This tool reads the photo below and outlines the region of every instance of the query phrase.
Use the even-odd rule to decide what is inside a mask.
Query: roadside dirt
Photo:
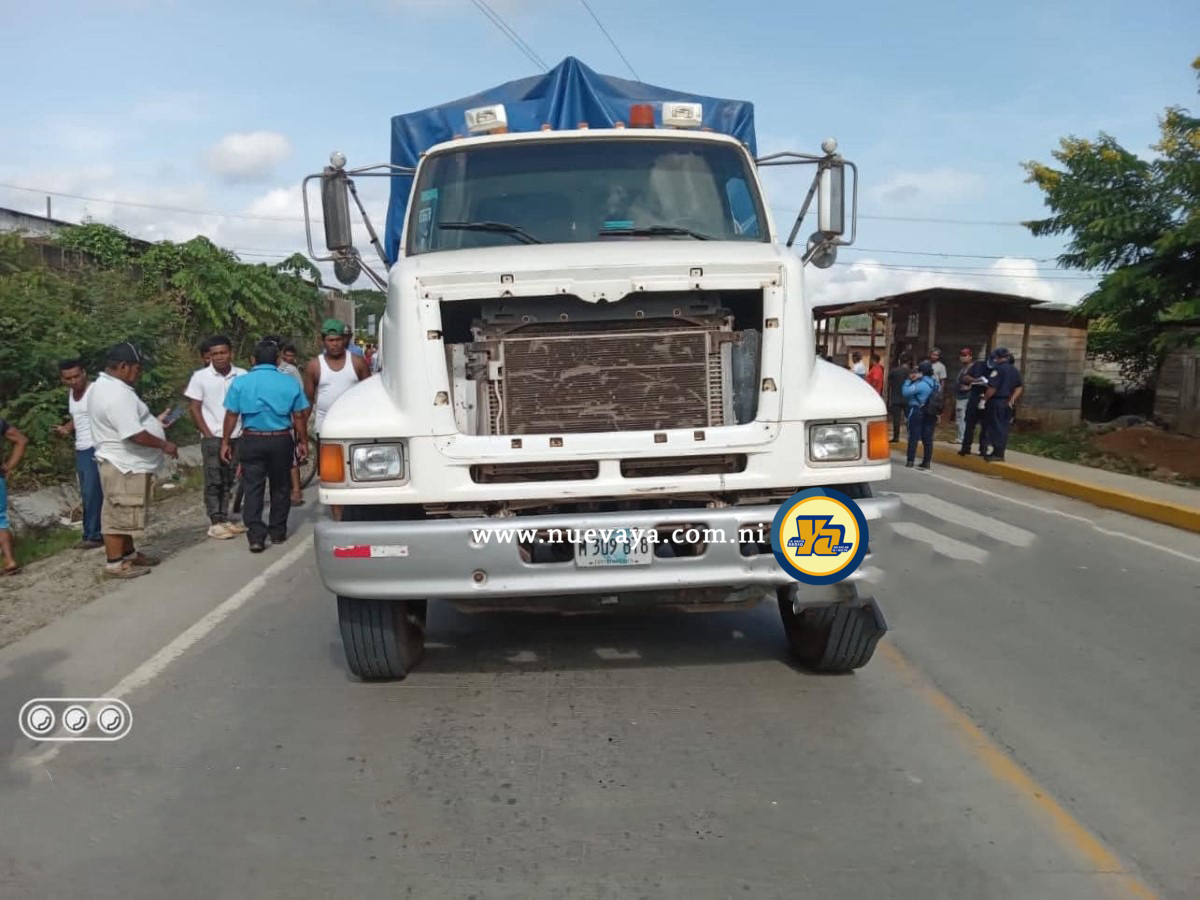
[[[1106,453],[1132,458],[1146,465],[1192,479],[1200,478],[1200,439],[1173,434],[1151,427],[1135,426],[1097,436],[1092,443],[1095,448]]]
[[[103,549],[84,551],[69,549],[51,557],[27,565],[20,575],[0,579],[0,647],[7,645],[116,588],[123,582],[103,579],[101,572],[105,558]],[[207,518],[204,513],[203,500],[199,491],[187,490],[155,502],[150,511],[150,520],[146,538],[138,547],[149,555],[166,558],[206,539]]]

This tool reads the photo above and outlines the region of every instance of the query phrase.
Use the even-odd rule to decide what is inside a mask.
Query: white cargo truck
[[[309,250],[348,284],[364,272],[388,294],[378,333],[378,373],[344,393],[324,419],[319,458],[320,500],[341,510],[316,525],[315,552],[322,581],[335,596],[348,666],[360,679],[403,678],[422,656],[429,599],[471,610],[595,612],[647,608],[729,611],[776,599],[788,644],[799,663],[819,671],[845,671],[865,665],[887,626],[869,586],[897,504],[871,488],[891,475],[884,401],[861,377],[817,357],[805,266],[831,264],[838,245],[853,241],[857,173],[828,139],[821,154],[753,157],[749,106],[603,77],[569,59],[531,93],[531,79],[393,121],[393,134],[416,158],[410,166],[394,146],[392,163],[351,170],[338,152],[314,179],[321,184],[326,253]],[[807,487],[831,487],[856,500],[870,526],[867,560],[843,582],[820,588],[797,583],[777,562],[771,544],[771,521],[784,500]],[[394,180],[387,247],[365,223],[387,273],[375,273],[352,245],[350,199],[359,200],[353,179],[375,173]],[[815,174],[791,233],[782,237],[765,199],[759,170],[770,165],[807,165]],[[802,249],[791,247],[815,198],[816,228]]]

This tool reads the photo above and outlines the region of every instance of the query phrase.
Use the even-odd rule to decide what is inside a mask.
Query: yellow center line
[[[918,691],[941,713],[946,717],[965,740],[972,754],[984,763],[994,777],[1012,787],[1043,814],[1063,844],[1089,861],[1099,873],[1111,875],[1128,896],[1150,900],[1159,900],[1160,895],[1123,863],[1113,850],[1072,814],[995,742],[947,695],[932,684],[903,654],[894,644],[884,640],[877,645],[877,652],[914,683]]]

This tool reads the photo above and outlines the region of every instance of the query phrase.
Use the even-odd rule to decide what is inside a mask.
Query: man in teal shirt
[[[249,372],[234,379],[230,384],[224,400],[225,414],[224,435],[232,434],[240,416],[243,423],[239,451],[244,492],[243,513],[251,553],[263,552],[268,538],[274,545],[286,540],[291,493],[291,471],[294,459],[306,459],[308,444],[305,411],[310,405],[299,382],[278,370],[279,345],[273,340],[262,340],[255,346],[254,365]],[[270,522],[263,524],[264,495],[269,481],[270,495]],[[222,441],[221,458],[227,461],[232,459],[232,447],[226,436]]]

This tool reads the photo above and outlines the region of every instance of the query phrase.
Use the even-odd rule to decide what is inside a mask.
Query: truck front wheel
[[[362,680],[403,679],[418,662],[424,650],[426,601],[398,601],[355,599],[338,595],[337,599],[339,622],[345,654],[350,671]]]
[[[803,667],[820,672],[846,672],[863,667],[870,661],[879,638],[887,631],[887,624],[873,598],[862,598],[854,604],[842,604],[813,608],[796,609],[797,585],[778,589],[778,605],[792,657]]]

